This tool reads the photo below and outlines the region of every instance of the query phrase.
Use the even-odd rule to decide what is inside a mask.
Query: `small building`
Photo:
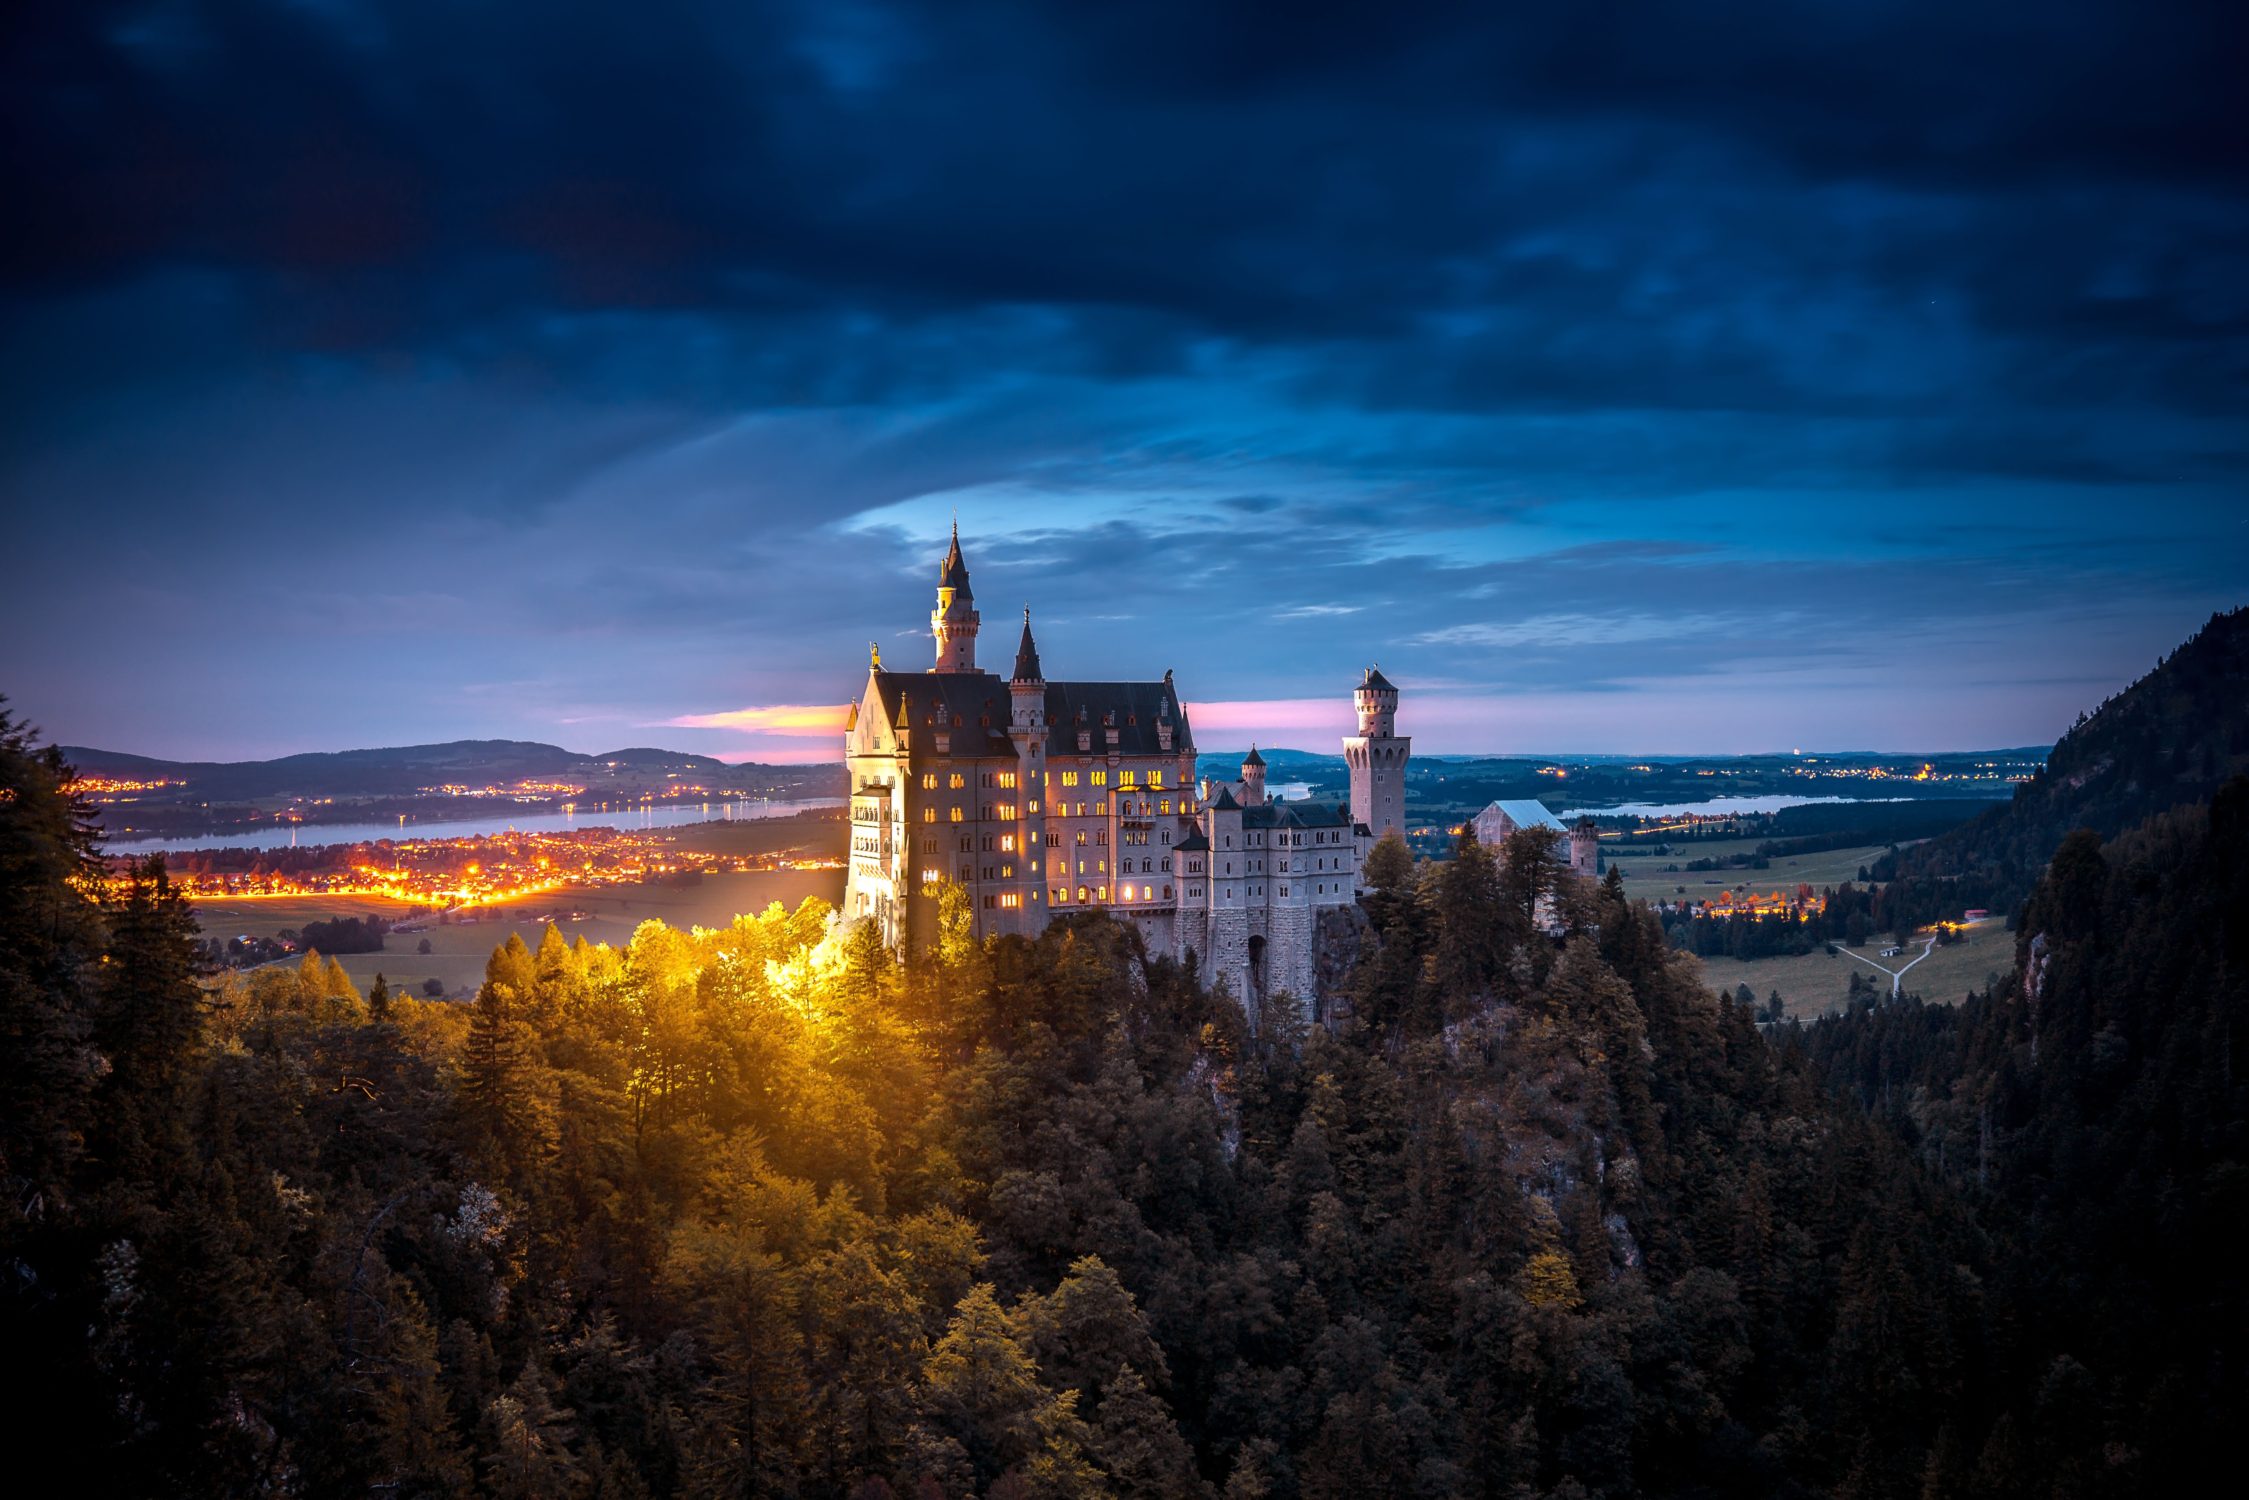
[[[1598,834],[1591,817],[1581,818],[1574,828],[1568,827],[1539,801],[1526,799],[1495,800],[1476,814],[1471,824],[1478,843],[1496,851],[1510,834],[1529,828],[1549,828],[1565,838],[1572,871],[1590,880],[1599,876]]]
[[[1989,919],[1990,914],[1989,909],[1979,908],[1972,908],[1964,911],[1963,920],[1967,922],[1972,922]]]

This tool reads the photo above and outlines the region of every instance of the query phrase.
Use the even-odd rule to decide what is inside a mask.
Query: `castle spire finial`
[[[879,671],[881,666],[879,643],[870,640],[870,669]]]

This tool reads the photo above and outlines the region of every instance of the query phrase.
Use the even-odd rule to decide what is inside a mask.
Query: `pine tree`
[[[1133,1368],[1121,1364],[1109,1376],[1094,1416],[1092,1453],[1118,1496],[1160,1500],[1194,1495],[1206,1489],[1194,1469],[1193,1457],[1172,1416]]]
[[[539,1360],[528,1361],[514,1382],[485,1410],[480,1461],[487,1491],[497,1500],[568,1500],[584,1490],[585,1475],[572,1446],[576,1437],[574,1414],[557,1402],[553,1380]]]
[[[1039,1448],[1039,1434],[1035,1419],[1051,1398],[990,1283],[980,1283],[961,1301],[946,1332],[931,1351],[923,1366],[923,1395],[933,1415],[969,1455],[981,1482],[986,1483]]]
[[[199,1068],[203,1041],[203,997],[195,978],[197,929],[186,903],[169,881],[159,856],[132,866],[123,893],[107,910],[109,941],[104,960],[94,1039],[108,1062],[92,1136],[99,1159],[113,1180],[162,1187],[176,1171],[183,1170],[191,1150],[186,1096]]]

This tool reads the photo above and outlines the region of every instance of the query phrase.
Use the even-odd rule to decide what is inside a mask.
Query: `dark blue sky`
[[[1727,3],[1423,6],[747,3],[160,2],[51,5],[9,19],[0,91],[5,183],[0,691],[56,738],[154,753],[228,757],[484,734],[798,758],[834,754],[817,710],[854,692],[873,637],[891,662],[918,661],[944,528],[957,509],[997,655],[1028,600],[1054,675],[1178,674],[1208,743],[1331,744],[1359,666],[1382,662],[1422,748],[1670,751],[1987,745],[2045,740],[2249,588],[2249,35],[2241,4]]]

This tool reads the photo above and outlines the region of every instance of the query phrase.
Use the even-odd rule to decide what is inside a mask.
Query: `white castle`
[[[877,650],[845,729],[852,834],[844,916],[874,922],[893,948],[922,950],[938,936],[937,887],[951,881],[967,892],[977,933],[1034,935],[1059,916],[1096,909],[1141,928],[1150,950],[1196,961],[1203,976],[1247,1002],[1278,992],[1311,1003],[1318,913],[1354,903],[1373,841],[1404,826],[1404,782],[1412,741],[1395,733],[1399,691],[1374,667],[1354,690],[1358,732],[1342,741],[1349,770],[1349,805],[1268,799],[1265,761],[1253,744],[1234,782],[1199,780],[1192,728],[1168,670],[1160,681],[1078,682],[1045,679],[1027,610],[1009,677],[976,666],[979,621],[956,526],[941,569],[931,624],[937,663],[926,672],[885,670]],[[1493,845],[1516,826],[1558,825],[1539,803],[1495,803],[1476,819],[1477,834]],[[1572,840],[1572,864],[1590,877],[1598,859],[1589,824]]]
[[[979,934],[1035,934],[1056,917],[1096,909],[1141,928],[1151,950],[1196,960],[1203,975],[1246,1001],[1282,991],[1310,1001],[1317,913],[1355,901],[1365,855],[1380,834],[1404,827],[1404,777],[1411,741],[1394,733],[1398,689],[1372,668],[1355,691],[1359,733],[1344,742],[1350,768],[1350,805],[1268,799],[1265,761],[1253,746],[1232,783],[1199,780],[1192,729],[1169,672],[1158,682],[1052,682],[1044,676],[1027,609],[1010,676],[979,670],[975,654],[980,624],[956,527],[941,569],[932,624],[937,664],[926,672],[885,670],[876,651],[847,723],[851,842],[844,915],[875,922],[892,947],[921,949],[937,936],[936,886],[949,880],[966,890]]]

